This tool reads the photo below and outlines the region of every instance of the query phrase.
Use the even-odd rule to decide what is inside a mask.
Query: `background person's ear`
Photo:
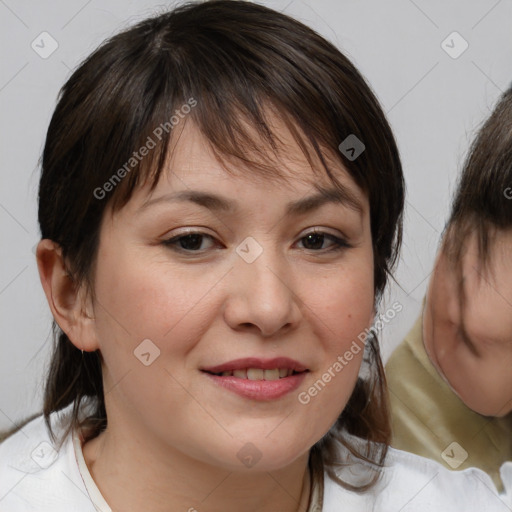
[[[85,285],[77,284],[69,273],[62,256],[61,247],[50,239],[44,239],[39,242],[36,252],[37,262],[40,279],[53,316],[58,325],[66,334],[70,340],[79,350],[88,351],[93,351],[99,348],[95,329],[92,302],[90,298],[90,294],[86,293]]]
[[[434,307],[434,302],[438,311],[442,311],[454,323],[460,322],[460,296],[459,279],[463,278],[459,273],[458,267],[461,263],[454,265],[447,254],[445,249],[442,246],[436,257],[433,270],[427,291],[427,303],[430,308]]]

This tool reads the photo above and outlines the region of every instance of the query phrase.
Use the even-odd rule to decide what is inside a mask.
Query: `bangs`
[[[342,89],[339,84],[348,79],[344,68],[330,68],[315,61],[314,46],[307,51],[312,54],[305,67],[299,68],[296,63],[305,60],[302,48],[292,39],[287,41],[270,32],[256,38],[245,18],[243,30],[239,32],[222,27],[195,27],[194,39],[172,27],[174,20],[169,23],[166,36],[153,45],[149,62],[147,55],[140,55],[145,65],[152,67],[145,83],[140,83],[139,115],[143,125],[130,127],[129,132],[140,135],[133,141],[133,148],[142,148],[149,141],[156,146],[133,168],[111,197],[114,211],[127,203],[136,187],[148,183],[153,190],[179,141],[185,123],[193,122],[209,144],[218,161],[230,172],[225,162],[235,162],[236,167],[246,168],[265,179],[283,182],[288,180],[280,165],[279,158],[287,149],[271,119],[279,119],[287,128],[314,172],[326,175],[337,188],[341,188],[330,166],[343,167],[365,193],[368,185],[363,171],[356,162],[345,161],[337,146],[347,134],[361,134],[361,130],[345,110],[344,101],[347,96],[356,97],[355,91]],[[323,54],[319,41],[318,55]],[[134,87],[131,80],[125,87]]]
[[[292,118],[288,112],[280,112],[268,98],[255,105],[255,110],[247,113],[243,106],[226,105],[229,112],[223,111],[224,117],[213,109],[214,103],[194,99],[196,105],[190,113],[161,138],[147,155],[120,184],[111,199],[113,212],[123,207],[130,199],[137,187],[148,186],[150,191],[154,190],[163,174],[170,171],[168,162],[178,148],[186,123],[192,123],[198,128],[216,159],[226,172],[231,175],[250,174],[253,179],[260,178],[271,183],[285,185],[300,178],[289,173],[282,160],[285,155],[289,161],[306,160],[317,179],[313,182],[321,181],[327,176],[336,189],[351,203],[350,194],[336,176],[346,170],[339,154],[326,146],[329,141],[317,140],[314,133],[304,133],[297,120]],[[147,130],[136,147],[152,146],[151,140],[155,141],[154,130]],[[283,126],[290,132],[301,153],[296,155],[296,147],[285,143],[282,138]],[[158,119],[151,126],[161,126],[167,121]],[[276,126],[276,120],[282,122],[282,126]]]

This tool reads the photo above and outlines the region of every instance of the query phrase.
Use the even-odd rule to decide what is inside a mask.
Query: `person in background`
[[[512,88],[508,88],[479,131],[471,147],[460,177],[448,222],[443,234],[420,317],[387,362],[386,369],[392,413],[393,446],[443,462],[449,468],[459,470],[469,467],[479,467],[491,476],[498,488],[502,490],[502,480],[499,469],[503,462],[512,460],[512,310]]]

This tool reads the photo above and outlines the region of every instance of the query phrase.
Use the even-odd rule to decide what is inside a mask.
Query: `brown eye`
[[[300,239],[303,243],[305,249],[316,251],[323,250],[331,251],[332,250],[339,250],[350,247],[348,243],[344,240],[327,233],[315,231],[308,234]],[[327,239],[331,241],[331,245],[327,247],[323,247],[323,246]]]
[[[213,240],[213,237],[204,233],[196,232],[198,233],[191,233],[184,235],[180,235],[164,241],[163,242],[164,245],[169,246],[173,249],[180,251],[187,252],[200,252],[205,250],[209,247],[202,247],[202,243],[204,239],[208,239]]]

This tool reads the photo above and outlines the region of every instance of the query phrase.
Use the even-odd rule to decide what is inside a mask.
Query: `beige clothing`
[[[430,458],[452,469],[461,470],[470,467],[477,467],[489,474],[499,489],[503,489],[499,469],[503,462],[512,460],[512,417],[498,418],[485,417],[469,409],[454,392],[433,366],[426,352],[423,341],[422,322],[422,314],[416,322],[403,341],[393,353],[386,365],[386,370],[391,406],[393,430],[392,446]]]

